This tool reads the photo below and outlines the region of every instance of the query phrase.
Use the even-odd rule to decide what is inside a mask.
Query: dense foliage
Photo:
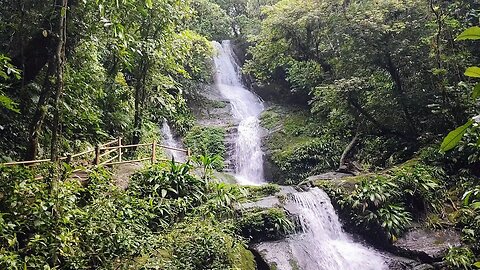
[[[83,187],[78,181],[70,179],[61,181],[63,173],[52,168],[46,168],[41,171],[34,171],[22,168],[1,168],[0,206],[1,212],[1,234],[0,265],[2,269],[119,269],[219,269],[255,269],[253,258],[236,231],[232,208],[233,203],[244,195],[237,188],[233,189],[221,184],[207,183],[189,173],[190,165],[177,165],[171,163],[157,165],[139,172],[132,177],[129,188],[124,191],[114,186],[109,172],[102,170],[93,171],[89,177],[87,186]],[[45,178],[35,179],[40,174]]]
[[[275,92],[282,88],[284,93],[276,96],[294,95],[296,101],[310,108],[318,123],[331,134],[340,133],[348,139],[357,138],[351,152],[358,153],[357,159],[370,167],[384,167],[407,159],[426,142],[437,141],[445,135],[445,131],[464,123],[472,111],[477,111],[477,104],[471,101],[472,81],[462,74],[465,68],[480,61],[478,47],[470,42],[454,42],[455,37],[467,27],[478,24],[478,4],[474,1],[464,1],[452,3],[448,1],[336,1],[297,1],[281,1],[263,11],[265,17],[257,34],[249,37],[253,45],[249,51],[251,55],[245,68],[246,72],[254,76],[258,85],[270,90],[272,85],[277,85]]]
[[[187,1],[161,1],[125,0],[120,1],[54,1],[55,5],[46,1],[2,1],[0,28],[1,35],[0,44],[1,79],[0,83],[1,125],[0,159],[5,160],[25,158],[31,159],[81,150],[89,143],[94,144],[115,136],[121,136],[135,143],[140,142],[143,128],[151,122],[158,125],[166,118],[181,135],[193,125],[193,119],[185,101],[195,92],[195,83],[210,81],[211,75],[211,57],[213,50],[207,39],[189,28],[201,15],[192,13],[194,3]],[[215,30],[209,29],[201,32],[205,35]]]
[[[439,168],[423,164],[417,161],[411,162],[391,169],[382,173],[355,177],[346,180],[356,184],[352,189],[344,188],[326,187],[331,196],[335,197],[344,215],[351,219],[347,221],[354,227],[359,227],[359,231],[371,233],[375,232],[377,241],[388,239],[394,241],[405,232],[413,220],[423,220],[430,214],[443,214],[447,184],[444,172]]]

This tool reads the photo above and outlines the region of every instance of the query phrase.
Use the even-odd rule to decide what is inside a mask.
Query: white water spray
[[[293,194],[293,198],[289,202],[289,206],[298,214],[301,227],[301,231],[289,239],[290,251],[293,256],[302,270],[330,270],[334,269],[343,270],[381,270],[388,269],[382,256],[374,250],[353,241],[350,236],[343,231],[341,224],[328,196],[325,192],[315,187],[308,192],[299,192]]]
[[[161,131],[163,140],[162,143],[163,145],[174,148],[181,148],[181,146],[179,142],[175,139],[171,130],[171,129],[166,120],[164,120],[162,126]],[[172,158],[176,161],[181,162],[185,161],[185,155],[181,152],[173,150],[167,149],[165,149],[166,154],[168,159],[171,160]]]
[[[243,85],[240,73],[240,68],[236,62],[230,41],[226,40],[221,43],[213,42],[218,54],[214,59],[216,70],[216,74],[215,78],[216,86],[224,97],[229,100],[232,107],[234,117],[239,121],[238,130],[238,135],[235,142],[235,152],[234,156],[235,172],[237,180],[240,184],[249,185],[258,185],[264,183],[263,164],[263,154],[261,148],[260,125],[258,117],[264,109],[263,104],[259,97],[250,91]]]

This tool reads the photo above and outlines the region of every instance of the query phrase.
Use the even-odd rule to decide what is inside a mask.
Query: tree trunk
[[[59,18],[58,33],[59,37],[58,44],[55,56],[56,66],[56,85],[55,90],[54,111],[54,115],[52,131],[51,148],[51,160],[55,162],[58,158],[58,141],[60,125],[60,110],[59,105],[60,99],[64,89],[64,76],[65,54],[66,32],[67,18],[68,0],[62,0],[61,8],[59,10]]]
[[[148,69],[148,65],[146,57],[143,57],[140,62],[138,70],[136,75],[137,81],[135,87],[135,101],[134,108],[135,106],[134,127],[134,132],[132,138],[132,144],[139,144],[141,137],[141,132],[143,120],[142,112],[143,110],[142,106],[145,100],[145,85],[147,74]],[[136,147],[132,149],[135,151]]]
[[[27,151],[25,154],[25,160],[34,160],[38,153],[38,139],[40,135],[44,119],[48,111],[47,106],[49,100],[52,94],[51,75],[52,77],[55,65],[54,61],[50,61],[44,79],[43,88],[32,119],[29,130],[29,139],[27,145]]]
[[[407,99],[404,92],[401,77],[399,72],[392,59],[390,54],[387,54],[387,61],[386,65],[387,70],[392,78],[394,82],[394,92],[398,100],[400,106],[404,114],[406,124],[412,133],[415,138],[417,134],[417,130],[415,126],[415,122],[406,104]]]
[[[344,150],[340,159],[338,171],[348,171],[347,159],[349,156],[349,155],[356,145],[357,145],[358,141],[358,136],[359,138],[358,131]]]

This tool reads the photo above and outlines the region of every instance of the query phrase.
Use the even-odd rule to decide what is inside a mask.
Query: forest
[[[38,0],[0,0],[0,269],[313,270],[480,269],[480,2],[474,0]]]

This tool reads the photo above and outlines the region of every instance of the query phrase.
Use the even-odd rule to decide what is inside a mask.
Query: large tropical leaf
[[[472,27],[471,27],[462,32],[456,39],[457,40],[476,40],[480,39],[480,27],[476,26]]]
[[[465,75],[471,77],[476,78],[480,78],[480,67],[474,66],[472,67],[468,67],[466,71],[465,70]]]
[[[478,99],[476,98],[480,97],[480,83],[477,83],[475,87],[474,88],[472,95],[473,99]]]
[[[460,141],[467,130],[473,123],[474,122],[470,119],[467,123],[457,128],[449,133],[444,139],[440,147],[440,151],[444,152],[448,151],[455,147]]]

